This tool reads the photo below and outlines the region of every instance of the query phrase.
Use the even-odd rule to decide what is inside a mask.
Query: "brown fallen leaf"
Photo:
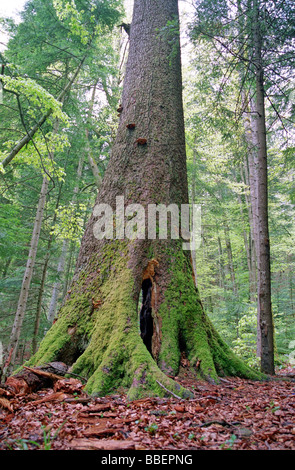
[[[253,433],[251,429],[242,427],[239,427],[234,430],[234,434],[241,438],[243,438],[250,437]]]
[[[13,409],[8,399],[2,397],[1,399],[0,397],[0,407],[6,409],[7,409],[12,412],[13,412]]]
[[[13,395],[10,391],[0,387],[0,396],[11,397],[13,397]]]
[[[83,388],[83,384],[78,380],[73,378],[63,378],[59,380],[54,384],[54,391],[57,392],[61,391],[69,393],[81,392]]]
[[[198,405],[196,405],[193,409],[194,412],[203,412],[204,410],[204,408],[202,406]]]
[[[177,411],[183,413],[185,412],[185,406],[181,405],[175,405],[174,407],[175,411]]]
[[[87,424],[91,425],[95,424],[99,422],[99,417],[96,415],[88,416],[84,416],[78,415],[77,420],[78,423]]]
[[[17,395],[21,394],[25,394],[30,392],[30,388],[26,381],[20,378],[15,378],[12,376],[10,377],[8,377],[5,383],[5,385]]]
[[[280,410],[275,410],[273,414],[276,416],[284,416],[285,415],[284,411]]]

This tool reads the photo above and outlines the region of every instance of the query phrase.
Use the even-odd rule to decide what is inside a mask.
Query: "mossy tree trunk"
[[[182,250],[182,239],[151,239],[146,235],[144,239],[129,239],[120,234],[120,227],[114,218],[114,233],[119,239],[98,240],[94,233],[99,214],[95,208],[89,221],[82,241],[73,282],[56,321],[45,337],[31,363],[36,365],[56,359],[72,365],[73,372],[88,378],[86,389],[91,393],[100,395],[112,392],[120,387],[128,387],[130,400],[142,394],[164,394],[165,388],[181,397],[188,395],[172,378],[178,373],[182,351],[200,376],[217,381],[219,373],[255,376],[236,358],[214,330],[204,312],[194,281],[190,252]],[[177,0],[135,0],[133,19],[130,35],[130,49],[122,96],[122,107],[117,135],[110,162],[98,195],[97,204],[107,204],[116,212],[116,197],[124,197],[125,208],[131,204],[141,204],[145,209],[150,204],[175,204],[179,207],[188,203],[188,195],[183,110]],[[137,145],[136,139],[146,139],[146,145]],[[136,124],[130,129],[126,126]]]

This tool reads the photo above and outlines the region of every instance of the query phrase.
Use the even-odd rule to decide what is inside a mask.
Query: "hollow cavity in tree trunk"
[[[154,327],[153,329],[152,306],[152,283],[150,279],[145,279],[142,284],[142,306],[140,312],[140,327],[141,337],[148,351],[152,354],[152,340]]]

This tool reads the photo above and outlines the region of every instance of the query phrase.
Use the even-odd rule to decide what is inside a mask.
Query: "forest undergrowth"
[[[276,376],[266,381],[254,381],[230,377],[222,378],[218,385],[194,379],[188,369],[184,367],[176,379],[182,385],[192,391],[195,396],[191,399],[183,400],[171,395],[164,398],[150,397],[128,402],[124,390],[117,391],[115,395],[91,398],[83,389],[83,382],[73,378],[65,378],[55,381],[52,388],[42,389],[34,393],[13,395],[6,391],[0,399],[0,450],[103,450],[107,451],[158,450],[176,451],[213,450],[295,450],[295,367],[289,366],[277,371]]]

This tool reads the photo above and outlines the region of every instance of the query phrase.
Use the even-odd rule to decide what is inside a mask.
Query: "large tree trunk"
[[[123,91],[118,131],[111,158],[97,198],[97,204],[88,223],[82,242],[73,281],[57,320],[47,334],[31,363],[36,364],[57,360],[72,365],[73,372],[88,377],[86,389],[91,394],[106,394],[122,386],[129,389],[129,399],[148,393],[163,395],[165,388],[182,397],[188,395],[172,378],[179,372],[181,353],[185,353],[196,373],[207,379],[218,380],[218,373],[257,377],[230,350],[218,336],[204,312],[194,280],[190,252],[183,250],[182,239],[151,239],[147,233],[144,239],[129,239],[119,223],[120,217],[119,197],[124,196],[125,210],[129,204],[140,204],[144,207],[146,219],[148,204],[180,205],[188,203],[188,194],[185,147],[177,0],[135,0],[128,61]],[[109,230],[115,229],[116,238],[98,240],[99,224],[99,205],[103,203],[111,206],[115,215]],[[134,213],[128,212],[124,222],[135,225]],[[136,139],[147,139],[144,145],[136,144]],[[141,293],[143,306],[138,307]],[[175,27],[167,28],[168,22]],[[130,130],[128,124],[135,124]]]

